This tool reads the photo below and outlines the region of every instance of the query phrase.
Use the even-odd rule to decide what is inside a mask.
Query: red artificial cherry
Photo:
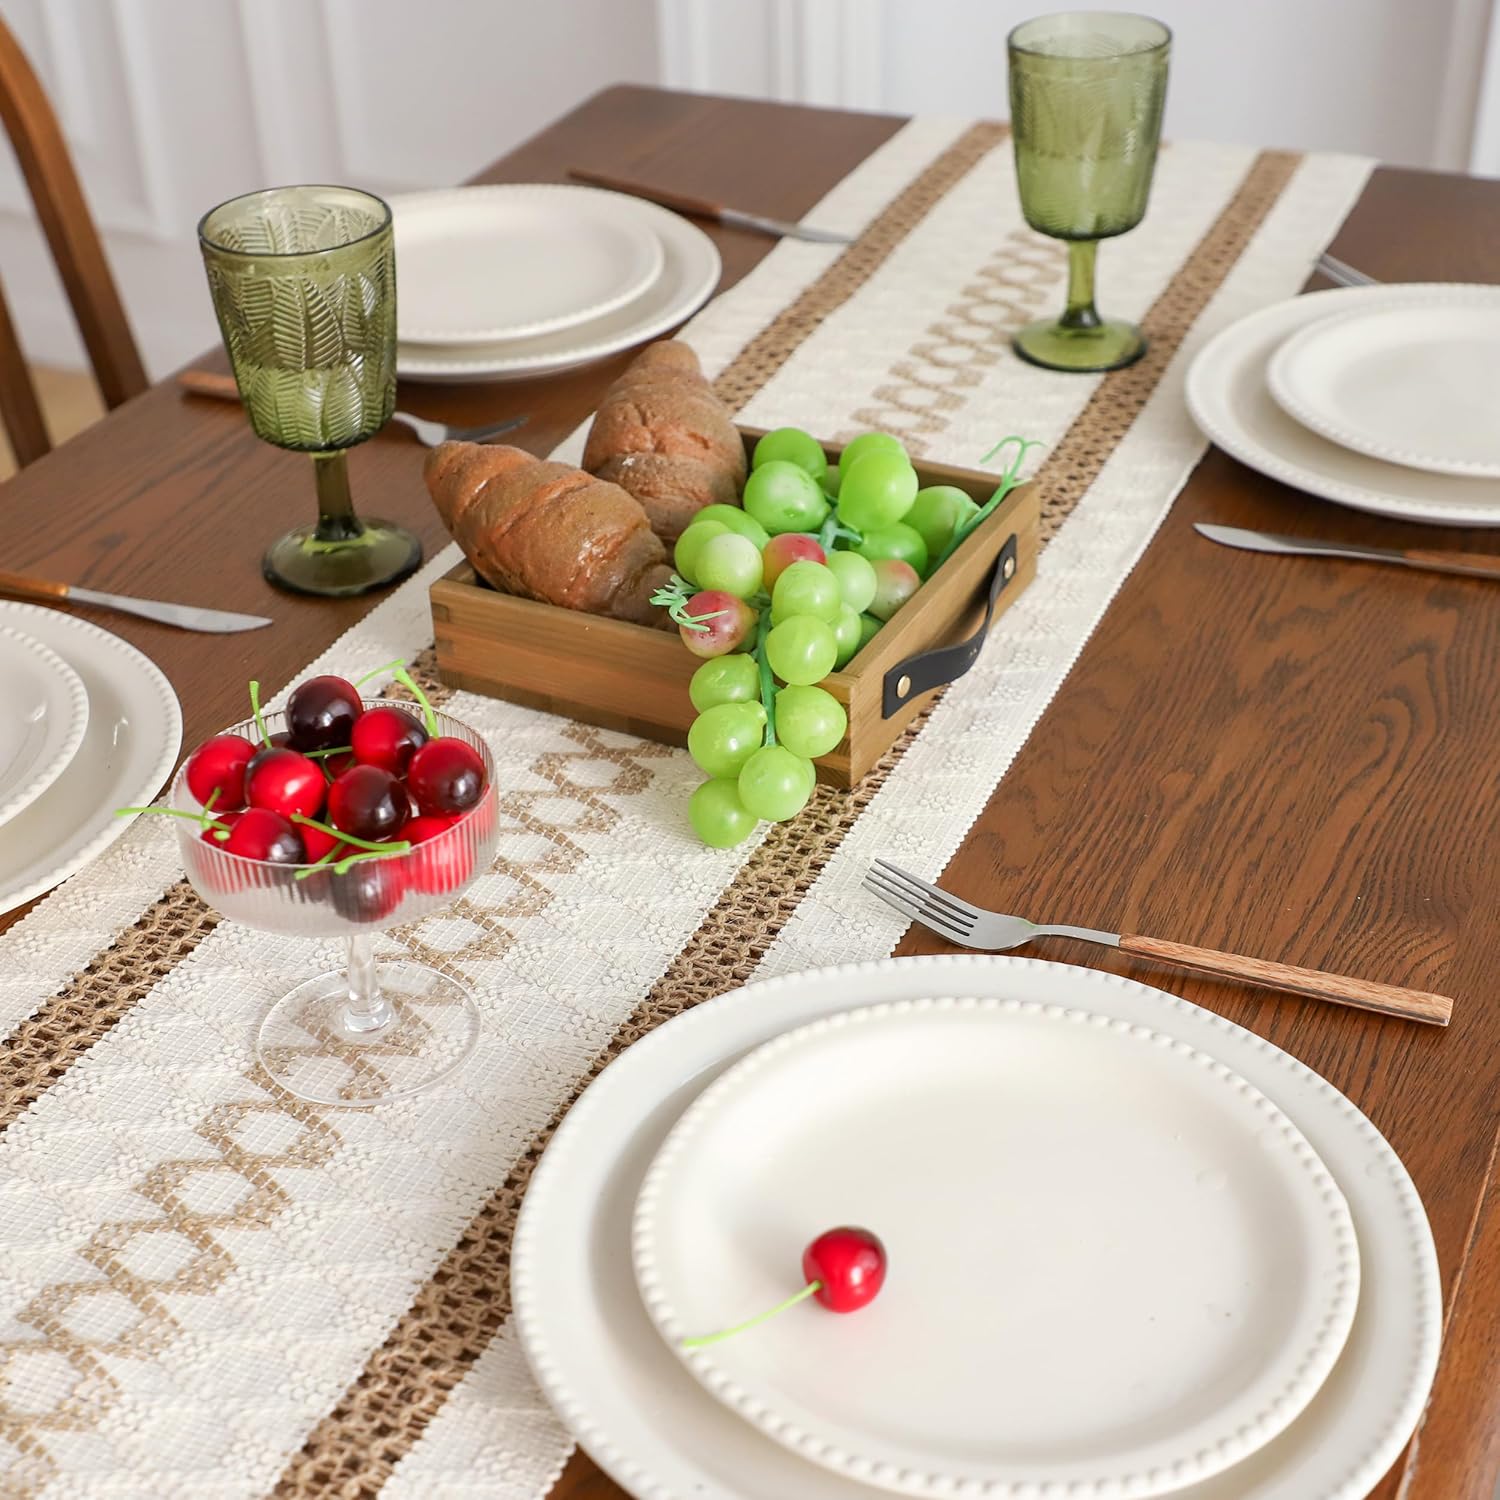
[[[231,831],[243,815],[241,811],[231,811],[214,817],[204,825],[200,837],[214,848],[222,848],[227,840],[218,838],[215,830]]]
[[[326,774],[329,779],[335,779],[356,764],[356,758],[352,752],[347,751],[337,754],[320,758]]]
[[[377,841],[397,834],[407,820],[409,803],[405,789],[392,773],[373,765],[355,765],[336,779],[328,789],[329,821],[342,831],[361,839]]]
[[[376,922],[388,917],[401,901],[407,887],[403,867],[404,861],[397,856],[356,861],[343,875],[335,873],[331,876],[332,905],[345,917],[355,922]]]
[[[407,783],[422,814],[459,813],[478,803],[485,787],[484,763],[477,751],[463,740],[444,736],[431,739],[414,753],[407,767]]]
[[[186,768],[186,781],[189,790],[200,805],[207,805],[212,796],[214,810],[230,811],[242,808],[245,802],[244,787],[246,769],[257,750],[249,741],[236,734],[219,734],[205,741],[189,758]]]
[[[349,744],[353,724],[363,711],[363,703],[355,687],[341,676],[325,675],[308,679],[294,689],[288,701],[286,720],[295,748],[307,751]]]
[[[365,711],[354,723],[350,740],[354,759],[360,763],[377,766],[398,776],[405,774],[411,757],[429,738],[427,731],[413,715],[400,707],[382,706]]]
[[[419,847],[437,838],[459,821],[458,816],[422,815],[405,824],[401,836],[415,847],[406,860],[408,884],[414,889],[433,894],[444,894],[457,889],[467,881],[473,869],[473,848],[470,839],[459,837],[444,840],[441,844],[427,848]]]
[[[238,815],[228,839],[218,846],[230,853],[256,860],[280,864],[300,864],[305,862],[305,847],[299,830],[280,813],[262,807],[253,807]]]
[[[823,1232],[806,1247],[802,1260],[802,1272],[809,1283],[820,1283],[814,1295],[820,1304],[837,1313],[853,1312],[867,1305],[880,1292],[885,1276],[887,1263],[886,1252],[880,1239],[870,1231],[855,1227],[843,1226]]]
[[[289,747],[260,750],[249,764],[245,779],[245,795],[251,807],[270,810],[288,818],[295,813],[315,817],[323,804],[327,783],[317,763]]]
[[[316,864],[333,850],[341,845],[343,841],[312,823],[300,823],[296,825],[304,842],[307,863]]]

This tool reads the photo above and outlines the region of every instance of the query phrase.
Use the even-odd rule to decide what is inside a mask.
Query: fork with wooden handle
[[[1024,918],[992,912],[959,899],[886,860],[877,860],[866,876],[863,886],[899,913],[926,926],[957,945],[983,951],[1006,951],[1045,936],[1063,936],[1106,945],[1159,964],[1241,980],[1250,984],[1405,1019],[1446,1026],[1451,1018],[1452,1001],[1447,997],[1154,938],[1070,926],[1034,924]]]

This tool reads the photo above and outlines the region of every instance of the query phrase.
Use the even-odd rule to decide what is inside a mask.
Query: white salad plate
[[[405,195],[391,199],[398,280],[398,338],[404,341],[467,345],[538,335],[602,316],[643,293],[660,274],[664,261],[663,244],[634,198],[584,186],[514,184],[458,188]]]
[[[1334,442],[1374,458],[1432,472],[1471,477],[1500,478],[1500,422],[1496,422],[1496,398],[1500,388],[1500,292],[1462,287],[1407,299],[1397,306],[1355,309],[1320,321],[1287,339],[1270,362],[1266,376],[1274,399],[1296,420]]]
[[[1158,1495],[1226,1469],[1275,1436],[1306,1406],[1332,1367],[1351,1326],[1360,1282],[1354,1229],[1344,1198],[1304,1136],[1266,1096],[1205,1052],[1147,1026],[1035,1000],[921,998],[844,1012],[783,1034],[738,1063],[684,1113],[647,1174],[637,1202],[632,1245],[638,1288],[661,1336],[716,1398],[786,1447],[849,1477],[915,1496]],[[809,1302],[723,1342],[683,1351],[682,1340],[729,1327],[797,1291],[802,1248],[822,1230],[844,1223],[871,1228],[890,1255],[884,1290],[858,1313],[839,1317]]]
[[[458,349],[438,345],[401,341],[397,353],[398,373],[405,379],[448,383],[521,379],[556,373],[593,362],[656,337],[682,322],[712,296],[721,276],[721,261],[714,243],[697,227],[669,211],[638,200],[628,200],[649,226],[663,248],[664,262],[660,275],[639,297],[600,317],[548,333]]]
[[[39,797],[61,774],[80,747],[89,719],[88,697],[81,678],[56,652],[12,626],[0,626],[0,826],[6,823]]]
[[[538,1380],[560,1417],[595,1460],[632,1495],[651,1500],[868,1500],[874,1492],[866,1482],[807,1461],[711,1397],[660,1338],[638,1294],[632,1266],[631,1223],[643,1178],[677,1120],[718,1076],[754,1048],[792,1029],[849,1009],[947,995],[1063,1005],[1154,1030],[1217,1058],[1274,1102],[1304,1134],[1341,1188],[1354,1221],[1361,1259],[1360,1303],[1344,1350],[1309,1406],[1278,1436],[1229,1470],[1176,1491],[1181,1500],[1362,1500],[1404,1447],[1423,1408],[1436,1366],[1441,1324],[1440,1289],[1432,1240],[1419,1198],[1398,1158],[1368,1120],[1332,1086],[1279,1049],[1225,1019],[1147,986],[1091,970],[1027,959],[949,955],[857,965],[767,979],[700,1005],[635,1043],[593,1083],[563,1121],[534,1174],[514,1240],[512,1287],[520,1337]],[[887,1288],[872,1306],[842,1319],[852,1332],[902,1285],[897,1240]]]
[[[115,843],[134,819],[115,815],[117,807],[145,805],[156,795],[172,771],[181,742],[182,720],[176,693],[157,666],[131,645],[87,622],[43,607],[0,602],[0,626],[22,630],[62,657],[81,679],[90,705],[87,726],[76,754],[49,788],[0,830],[0,912],[11,910],[59,883]]]
[[[1371,513],[1423,523],[1475,527],[1500,526],[1500,481],[1429,473],[1360,454],[1312,431],[1283,410],[1268,389],[1268,366],[1282,344],[1301,329],[1337,313],[1402,306],[1435,290],[1456,290],[1422,285],[1339,289],[1310,293],[1261,309],[1223,330],[1199,352],[1188,373],[1185,396],[1196,425],[1219,447],[1258,472],[1313,495]],[[1493,299],[1500,307],[1500,288],[1461,288]]]

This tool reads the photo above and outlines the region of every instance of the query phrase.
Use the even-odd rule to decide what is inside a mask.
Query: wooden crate
[[[488,587],[464,562],[433,584],[430,591],[439,674],[446,684],[667,743],[683,745],[695,713],[688,696],[689,679],[701,661],[686,650],[677,633],[657,630],[511,596]],[[1021,485],[1009,496],[851,661],[820,684],[846,706],[850,726],[845,741],[817,762],[819,780],[845,789],[857,782],[890,746],[938,686],[963,672],[974,656],[993,583],[996,616],[1009,606],[1036,573],[1038,502],[1033,486]],[[983,505],[997,486],[993,475],[920,461],[914,464],[922,485],[954,484]],[[944,662],[912,660],[943,646],[953,648]],[[760,429],[742,428],[748,452],[762,434]],[[842,450],[825,444],[832,462]]]

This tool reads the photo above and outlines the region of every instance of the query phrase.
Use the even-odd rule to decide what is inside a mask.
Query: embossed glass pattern
[[[1049,368],[1097,371],[1130,364],[1145,351],[1145,340],[1135,324],[1101,318],[1094,306],[1094,276],[1097,241],[1133,230],[1145,213],[1155,164],[1168,75],[1170,32],[1161,23],[1142,16],[1104,12],[1071,12],[1024,22],[1009,35],[1010,102],[1018,188],[1026,221],[1038,231],[1069,243],[1069,285],[1063,317],[1030,324],[1015,335],[1015,347],[1026,359]]]
[[[359,593],[406,575],[420,562],[420,545],[410,533],[388,522],[360,520],[349,493],[345,450],[373,435],[390,418],[395,402],[396,293],[391,212],[383,200],[347,187],[304,186],[267,190],[235,199],[209,212],[198,229],[212,299],[245,408],[256,434],[268,443],[313,456],[319,503],[319,520],[276,541],[265,556],[265,572],[272,581],[302,592],[338,595]]]

